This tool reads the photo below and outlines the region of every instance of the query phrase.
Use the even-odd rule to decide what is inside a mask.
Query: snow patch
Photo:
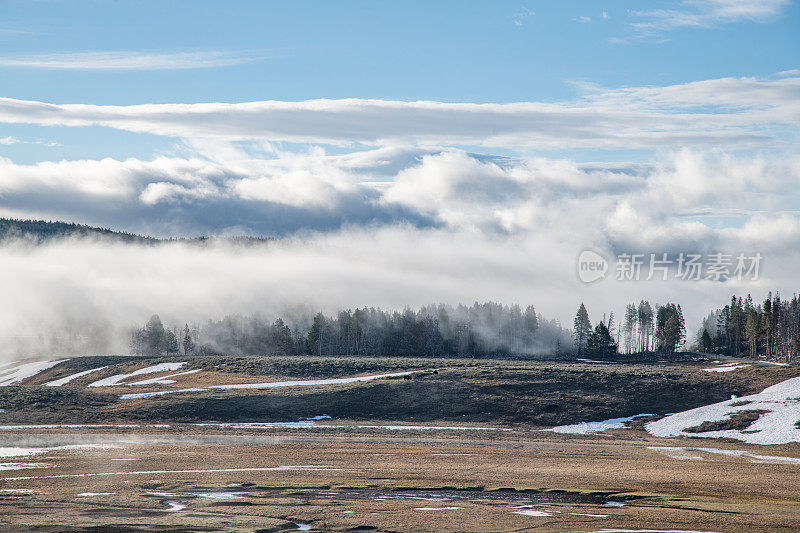
[[[209,499],[219,500],[240,499],[246,496],[249,492],[204,492],[202,493],[189,493],[192,495],[200,498]]]
[[[42,452],[47,450],[47,448],[34,448],[12,447],[0,447],[0,458],[22,457],[31,455]]]
[[[120,395],[120,399],[136,399],[160,396],[168,394],[191,392],[198,392],[205,391],[208,389],[202,388],[189,388],[183,389],[162,391],[142,393],[136,393],[126,394]]]
[[[422,372],[428,372],[428,369],[402,372],[344,378],[336,378],[316,380],[303,380],[237,384],[217,385],[212,385],[205,388],[194,388],[121,395],[119,399],[136,399],[177,393],[206,391],[212,389],[259,389],[327,385],[344,384],[369,381],[383,378],[400,377]],[[93,383],[88,386],[108,386],[117,384],[121,380],[136,374],[122,374]],[[151,383],[166,383],[154,379]],[[144,380],[134,384],[145,384]],[[140,373],[148,369],[140,369]],[[151,372],[162,371],[160,370],[152,370]],[[186,363],[174,363],[182,365]],[[114,382],[106,382],[111,379]]]
[[[751,365],[744,365],[746,364],[739,365],[733,364],[735,365],[726,365],[718,367],[707,368],[702,370],[709,372],[728,372],[740,369],[749,367]]]
[[[649,449],[669,454],[675,454],[673,458],[682,458],[703,459],[699,456],[682,456],[679,454],[686,454],[690,452],[700,452],[745,458],[757,463],[790,464],[800,464],[800,458],[780,456],[764,455],[755,454],[746,451],[715,448],[695,447],[647,447]]]
[[[118,385],[121,381],[135,376],[153,373],[171,371],[177,370],[187,364],[187,362],[179,362],[175,363],[161,363],[140,369],[130,373],[124,374],[117,374],[94,382],[88,385],[90,387],[101,387]]]
[[[414,508],[414,510],[419,511],[435,511],[454,510],[463,509],[463,507],[451,506],[447,506],[449,507],[422,507]]]
[[[527,516],[547,517],[552,516],[552,513],[544,511],[530,509],[524,510],[514,511],[514,514],[526,515]]]
[[[314,427],[317,427],[313,421],[299,421],[297,422],[244,422],[238,423],[234,422],[228,423],[197,423],[193,425],[203,427],[216,427],[234,429],[258,429],[281,428]]]
[[[180,502],[174,501],[167,501],[163,503],[168,504],[168,508],[165,510],[170,512],[175,511],[179,511],[184,509],[187,507],[186,504]]]
[[[85,493],[80,493],[75,496],[80,497],[84,497],[103,496],[114,495],[117,493],[113,492],[83,492]]]
[[[44,384],[46,385],[44,386],[59,387],[73,380],[104,369],[108,367],[108,365],[88,370],[76,373],[69,376],[52,381]]]
[[[645,425],[647,431],[656,437],[680,437],[731,438],[754,444],[767,445],[800,442],[800,429],[795,425],[800,419],[800,377],[789,379],[765,389],[760,393],[697,408],[671,415]],[[766,411],[744,431],[735,429],[711,431],[699,433],[685,432],[686,429],[698,426],[706,422],[714,422],[725,421],[740,411],[761,410]]]
[[[67,359],[52,361],[42,361],[22,364],[5,370],[0,371],[0,386],[6,386],[17,383],[34,376],[60,363],[69,360]]]
[[[612,429],[620,429],[624,428],[626,423],[640,417],[653,416],[652,414],[641,414],[628,417],[615,418],[597,422],[583,422],[576,424],[557,426],[544,431],[552,431],[557,433],[580,434],[590,434]]]
[[[370,381],[376,379],[405,376],[427,371],[423,370],[416,370],[414,371],[409,371],[383,374],[342,378],[335,378],[315,380],[307,380],[287,381],[256,383],[233,384],[227,385],[215,385],[208,387],[212,389],[254,389],[273,388],[303,386],[312,386],[342,384]]]
[[[127,384],[132,386],[137,385],[142,385],[161,384],[165,385],[170,384],[174,384],[176,380],[170,379],[180,376],[197,373],[201,371],[200,369],[192,370],[155,378],[153,378],[135,382]]]
[[[52,465],[44,463],[32,463],[10,462],[5,463],[0,463],[0,471],[11,470],[27,469],[42,468],[48,468],[52,466]]]

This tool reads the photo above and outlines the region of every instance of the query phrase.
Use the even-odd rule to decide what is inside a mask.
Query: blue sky
[[[59,71],[29,68],[2,68],[0,93],[8,97],[62,103],[122,104],[220,101],[233,102],[274,99],[349,98],[427,99],[445,101],[502,102],[567,98],[576,94],[571,81],[588,81],[610,87],[653,84],[662,85],[729,76],[764,76],[796,66],[800,50],[800,17],[797,4],[787,5],[766,23],[745,19],[704,29],[679,27],[643,37],[630,25],[647,19],[633,12],[680,4],[676,2],[607,1],[533,2],[238,2],[230,3],[199,1],[120,2],[4,1],[0,5],[0,48],[5,56],[94,51],[185,52],[225,52],[253,62],[225,67],[171,71]],[[590,23],[575,20],[589,16]]]
[[[0,65],[0,96],[53,103],[128,104],[365,98],[459,102],[489,102],[560,101],[581,95],[580,82],[611,88],[647,85],[661,86],[722,77],[765,76],[797,67],[800,50],[800,8],[795,2],[779,6],[766,18],[744,16],[732,21],[710,20],[705,27],[673,27],[644,32],[635,26],[654,18],[638,12],[660,9],[702,11],[684,2],[579,1],[563,2],[238,2],[231,4],[218,2],[0,1],[0,58],[15,60],[57,55],[109,53],[167,55],[200,54],[195,68],[157,69],[50,68]],[[0,136],[62,144],[44,149],[42,144],[17,144],[13,149],[0,145],[0,154],[24,163],[45,159],[149,156],[163,146],[163,139],[103,130],[0,125]],[[636,153],[616,153],[612,158],[640,158]],[[583,159],[597,159],[594,152],[581,152]],[[219,66],[203,67],[215,59],[220,59]]]

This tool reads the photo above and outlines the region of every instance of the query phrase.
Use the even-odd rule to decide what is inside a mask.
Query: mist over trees
[[[203,324],[165,326],[157,315],[131,333],[130,342],[133,353],[147,355],[186,354],[362,356],[451,357],[475,358],[512,356],[527,357],[558,355],[603,360],[619,355],[650,354],[673,355],[687,344],[685,317],[680,305],[669,302],[662,305],[643,300],[628,304],[618,326],[612,312],[593,325],[587,307],[581,302],[574,318],[571,331],[565,330],[557,320],[547,320],[531,306],[506,305],[490,302],[455,306],[440,304],[425,306],[417,310],[390,311],[374,308],[341,311],[334,315],[302,313],[285,319],[268,320],[260,316],[231,315]],[[800,297],[784,300],[771,293],[762,303],[755,304],[752,297],[732,297],[730,303],[711,312],[700,324],[692,350],[736,356],[785,361],[800,357]]]
[[[429,305],[416,310],[389,311],[373,308],[340,311],[334,317],[321,313],[268,320],[262,317],[234,315],[200,325],[165,327],[158,316],[154,315],[145,326],[132,331],[130,343],[135,354],[160,355],[174,353],[188,354],[273,355],[283,356],[302,355],[408,356],[479,358],[501,356],[534,357],[570,352],[571,336],[556,320],[548,320],[529,306],[524,309],[517,305],[508,306],[492,302],[476,303],[471,306]]]
[[[619,354],[621,343],[625,343],[624,354],[657,352],[666,355],[672,355],[683,345],[686,337],[685,321],[680,305],[669,303],[655,306],[655,311],[648,301],[643,300],[638,304],[627,304],[621,327],[616,328],[613,311],[606,320],[605,314],[593,329],[586,308],[582,302],[573,321],[573,339],[575,352],[579,358],[583,356],[594,359],[607,359]]]
[[[702,322],[697,341],[700,350],[734,356],[768,359],[776,361],[788,361],[800,356],[800,300],[796,294],[789,300],[782,300],[779,294],[769,294],[762,303],[755,304],[750,293],[745,298],[733,296],[730,303],[719,309],[712,311]]]

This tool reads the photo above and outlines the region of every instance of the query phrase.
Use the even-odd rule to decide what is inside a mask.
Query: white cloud
[[[216,51],[166,53],[153,53],[134,51],[79,51],[42,54],[10,56],[0,56],[0,67],[14,67],[62,70],[171,70],[226,67],[251,62],[255,59],[236,52]]]
[[[649,164],[581,164],[565,159],[487,157],[459,151],[386,148],[340,155],[279,153],[275,159],[248,159],[240,149],[218,146],[217,157],[164,157],[151,160],[64,161],[21,166],[0,158],[0,215],[68,219],[143,232],[206,234],[242,231],[252,234],[283,234],[287,238],[263,247],[130,246],[88,242],[66,242],[43,246],[7,245],[0,256],[0,291],[9,304],[0,308],[1,349],[18,353],[42,347],[42,338],[18,338],[19,332],[70,328],[76,332],[108,330],[110,338],[124,338],[121,329],[158,311],[166,320],[199,320],[236,312],[281,313],[300,304],[327,309],[360,305],[414,306],[440,300],[453,303],[486,300],[535,304],[541,312],[568,320],[581,300],[588,304],[593,319],[641,298],[682,303],[691,327],[711,306],[728,300],[733,291],[763,295],[767,290],[794,291],[800,239],[800,156],[746,156],[717,151],[679,150]],[[762,252],[764,259],[763,279],[753,283],[680,282],[622,283],[607,280],[591,286],[580,285],[574,272],[577,254],[587,247],[611,256],[620,251],[653,253],[687,251]],[[111,341],[93,351],[125,350]],[[90,317],[86,323],[70,323],[65,317]]]
[[[6,137],[0,138],[0,145],[28,144],[34,144],[41,145],[49,147],[55,147],[62,146],[61,143],[54,141],[47,141],[40,139],[33,141],[24,141],[19,139],[12,136],[8,136]]]
[[[664,9],[635,11],[631,14],[643,20],[632,24],[640,31],[650,33],[683,27],[698,28],[708,28],[724,24],[746,21],[764,22],[774,19],[790,4],[790,0],[685,0],[676,3],[673,9]]]
[[[447,103],[428,101],[411,102],[355,99],[292,102],[270,101],[231,104],[221,103],[108,106],[73,104],[61,105],[0,98],[0,122],[71,126],[104,126],[123,130],[186,138],[206,137],[218,139],[284,141],[304,143],[441,146],[473,145],[554,149],[583,147],[615,149],[678,147],[688,145],[722,146],[728,148],[773,142],[787,131],[782,126],[795,126],[800,116],[800,76],[786,76],[778,78],[727,78],[661,87],[635,87],[609,90],[590,87],[587,97],[560,103],[525,102],[502,104]]]
[[[585,16],[581,16],[574,19],[573,20],[580,23],[588,23],[592,21],[591,17]]]
[[[459,150],[382,149],[332,156],[317,152],[283,155],[273,159],[223,159],[163,157],[148,161],[135,160],[67,161],[19,165],[0,158],[0,215],[68,219],[159,235],[182,234],[220,234],[237,227],[262,235],[288,235],[309,230],[331,232],[346,226],[409,224],[419,227],[440,227],[490,234],[525,234],[539,229],[585,236],[587,245],[598,240],[615,247],[678,249],[682,246],[709,249],[722,240],[720,229],[772,211],[796,217],[800,198],[793,185],[800,179],[800,159],[796,155],[773,158],[736,156],[723,152],[706,153],[683,149],[656,163],[645,165],[578,164],[570,160],[545,158],[515,159],[472,155]]]
[[[519,12],[515,13],[512,18],[514,25],[518,27],[522,27],[527,19],[533,16],[535,16],[535,12],[523,6]]]

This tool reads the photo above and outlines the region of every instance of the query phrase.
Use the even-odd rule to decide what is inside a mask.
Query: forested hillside
[[[43,242],[61,238],[75,237],[86,238],[102,238],[129,243],[150,244],[166,242],[179,242],[202,243],[212,239],[207,237],[161,239],[149,236],[145,236],[82,224],[54,221],[12,219],[14,218],[0,218],[0,241],[11,239],[27,239],[36,242]],[[226,241],[240,243],[253,243],[266,242],[274,239],[270,238],[243,236],[245,237],[220,237]]]
[[[55,221],[31,220],[0,218],[0,240],[12,238],[26,238],[41,241],[67,237],[108,237],[127,242],[157,242],[158,239],[121,232],[113,231],[109,229],[95,227],[87,225]]]

